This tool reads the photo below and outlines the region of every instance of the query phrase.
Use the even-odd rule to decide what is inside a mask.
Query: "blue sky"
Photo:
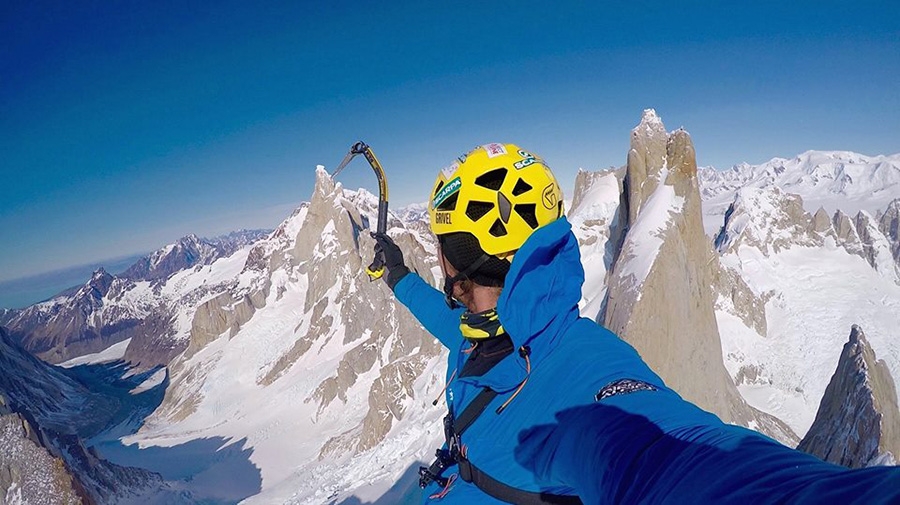
[[[895,2],[719,2],[711,7],[699,2],[288,2],[260,7],[253,2],[220,2],[214,7],[192,2],[12,2],[0,5],[0,168],[4,182],[0,210],[0,281],[157,248],[189,233],[211,236],[240,228],[274,227],[311,193],[316,163],[333,168],[353,142],[361,138],[371,145],[387,170],[393,205],[424,201],[437,169],[476,144],[513,141],[544,156],[569,190],[577,168],[598,169],[625,163],[629,133],[645,108],[654,107],[671,130],[683,125],[693,136],[700,164],[725,168],[739,162],[761,163],[775,156],[789,157],[810,149],[851,150],[867,154],[900,153],[900,4]],[[360,161],[341,175],[345,186],[376,188],[371,171]]]

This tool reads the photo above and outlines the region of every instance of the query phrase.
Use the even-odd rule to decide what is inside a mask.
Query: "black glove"
[[[375,251],[376,255],[383,255],[385,268],[387,269],[387,274],[383,277],[388,286],[393,290],[395,285],[410,271],[405,265],[402,252],[390,236],[384,233],[371,233],[376,242]]]

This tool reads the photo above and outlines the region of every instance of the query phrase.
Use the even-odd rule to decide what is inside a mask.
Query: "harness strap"
[[[474,484],[485,493],[499,500],[519,505],[583,505],[581,499],[574,495],[559,495],[547,493],[525,491],[505,484],[493,478],[473,465],[466,457],[460,456],[458,461],[459,469],[459,477],[463,480]]]
[[[434,481],[443,486],[447,485],[448,479],[442,476],[444,470],[456,463],[460,459],[459,454],[460,450],[459,437],[483,412],[491,401],[497,396],[496,392],[489,388],[484,388],[466,408],[456,421],[450,412],[443,418],[445,439],[447,443],[447,449],[437,449],[435,461],[428,467],[420,466],[419,471],[419,486],[424,489],[430,482]]]
[[[524,491],[498,481],[476,467],[468,460],[460,445],[460,436],[485,410],[490,402],[498,395],[491,388],[484,388],[463,411],[456,419],[450,413],[443,419],[448,450],[438,450],[436,460],[430,468],[420,467],[420,486],[424,488],[433,480],[444,486],[449,481],[441,475],[446,468],[454,463],[459,465],[459,478],[466,482],[472,483],[487,494],[499,500],[520,505],[583,505],[581,499],[577,496]]]
[[[456,436],[460,436],[483,412],[491,401],[497,396],[496,392],[489,388],[485,387],[458,417],[453,420],[452,425]]]

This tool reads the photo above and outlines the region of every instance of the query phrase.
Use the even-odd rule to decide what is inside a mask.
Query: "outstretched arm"
[[[557,415],[557,424],[535,427],[521,432],[515,458],[540,479],[566,483],[575,489],[585,503],[805,503],[819,505],[826,503],[900,503],[900,467],[881,467],[852,470],[822,461],[815,457],[790,448],[751,430],[722,423],[717,417],[701,410],[668,390],[627,393],[610,397],[593,404],[566,410]]]
[[[386,282],[400,302],[407,307],[422,325],[446,347],[456,350],[461,345],[462,337],[459,327],[460,317],[464,309],[450,309],[446,303],[444,294],[427,283],[418,275],[409,271],[404,263],[402,251],[387,234],[373,234],[379,248],[375,253],[383,253],[388,272],[384,277]]]

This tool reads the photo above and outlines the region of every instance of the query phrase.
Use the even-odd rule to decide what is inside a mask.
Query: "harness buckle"
[[[444,449],[437,449],[435,453],[436,459],[429,467],[420,466],[418,471],[419,475],[419,488],[425,488],[433,481],[437,483],[442,487],[446,486],[448,479],[441,476],[445,469],[457,462],[448,450]]]

